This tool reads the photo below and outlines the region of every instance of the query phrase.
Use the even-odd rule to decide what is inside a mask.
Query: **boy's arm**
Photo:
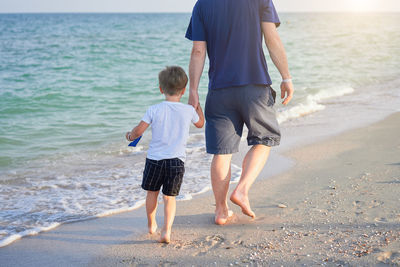
[[[149,124],[143,121],[142,121],[134,128],[133,128],[131,132],[127,132],[126,134],[126,138],[128,141],[132,141],[139,137],[143,135],[144,131],[148,128]]]
[[[197,128],[202,128],[204,124],[205,118],[204,120],[204,115],[201,107],[200,104],[199,104],[196,109],[196,111],[199,117],[199,121],[198,122],[194,124]]]

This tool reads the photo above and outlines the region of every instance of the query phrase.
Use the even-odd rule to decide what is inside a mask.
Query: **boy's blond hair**
[[[177,66],[167,66],[166,68],[159,73],[159,85],[166,95],[177,95],[182,92],[182,90],[186,87],[188,80],[188,78],[185,72],[181,67]]]

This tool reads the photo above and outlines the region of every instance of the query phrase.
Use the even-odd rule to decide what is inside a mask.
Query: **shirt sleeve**
[[[195,5],[193,9],[192,16],[190,20],[189,26],[188,26],[185,37],[190,40],[195,41],[206,41],[206,37],[205,30],[203,22],[201,15],[201,11],[199,1],[195,4]]]
[[[146,123],[150,124],[152,123],[153,115],[152,109],[153,108],[149,107],[146,112],[142,119],[142,121],[146,122]]]
[[[272,0],[261,0],[261,20],[264,22],[271,22],[275,23],[276,27],[279,27],[280,23],[279,17],[276,10]]]
[[[192,107],[192,121],[191,119],[192,123],[196,124],[195,123],[199,122],[200,119],[195,109]]]

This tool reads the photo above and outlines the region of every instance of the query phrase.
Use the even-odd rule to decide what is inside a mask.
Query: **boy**
[[[170,243],[171,230],[175,215],[176,207],[176,202],[175,198],[179,193],[184,173],[184,161],[186,156],[185,149],[191,122],[198,128],[202,128],[204,124],[204,116],[200,106],[195,110],[192,106],[180,103],[180,100],[185,91],[188,80],[187,76],[182,68],[176,66],[166,67],[166,68],[159,73],[159,84],[160,92],[165,95],[165,101],[149,107],[141,122],[130,132],[126,132],[126,140],[132,141],[142,135],[150,124],[152,127],[152,139],[150,143],[147,155],[145,168],[143,174],[142,188],[147,191],[146,206],[149,233],[152,234],[157,230],[156,218],[157,201],[160,188],[163,187],[162,189],[164,204],[164,224],[159,242],[166,243]]]

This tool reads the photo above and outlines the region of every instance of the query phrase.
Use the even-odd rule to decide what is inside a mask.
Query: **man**
[[[243,161],[241,178],[229,199],[235,204],[241,207],[243,213],[254,219],[255,215],[250,206],[248,195],[249,190],[268,159],[271,146],[279,145],[280,139],[280,132],[273,106],[275,99],[275,93],[270,86],[271,82],[262,48],[262,36],[264,36],[265,42],[272,60],[282,76],[281,90],[281,99],[285,98],[282,103],[286,105],[293,97],[293,88],[285,51],[276,29],[280,23],[276,10],[271,0],[198,0],[193,10],[192,17],[185,37],[193,41],[193,45],[189,69],[190,89],[188,102],[196,108],[199,104],[198,87],[204,64],[207,50],[210,64],[209,73],[209,89],[205,106],[206,126],[206,147],[208,153],[214,154],[211,165],[211,180],[216,203],[215,218],[215,224],[224,225],[232,214],[228,207],[227,198],[231,173],[231,163],[232,153],[237,153],[244,123],[248,129],[247,141],[250,148]]]

